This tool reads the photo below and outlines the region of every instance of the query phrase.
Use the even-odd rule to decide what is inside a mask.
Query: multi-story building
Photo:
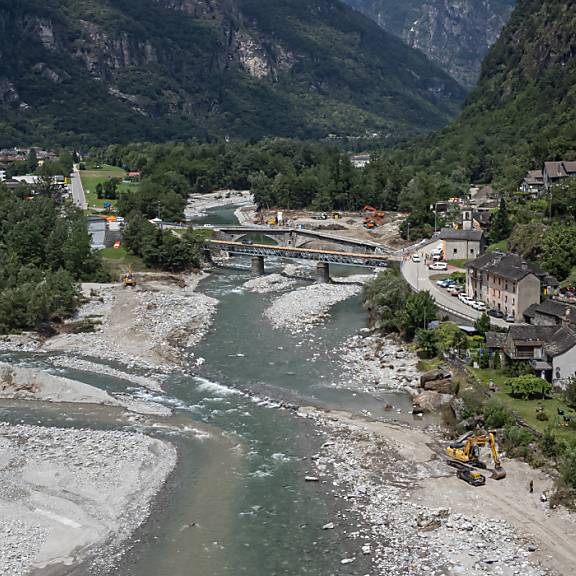
[[[485,302],[488,307],[499,310],[507,315],[511,315],[517,318],[522,318],[525,310],[533,304],[540,303],[542,295],[547,293],[549,286],[554,286],[557,282],[537,267],[527,262],[517,255],[497,251],[484,254],[467,265],[467,293],[476,299]]]

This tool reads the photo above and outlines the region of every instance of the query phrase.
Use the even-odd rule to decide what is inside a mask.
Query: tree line
[[[106,281],[107,276],[99,256],[91,251],[90,239],[83,214],[73,207],[57,205],[51,198],[39,197],[31,201],[20,198],[0,185],[0,333],[41,328],[69,317],[76,311],[79,301],[78,281]]]

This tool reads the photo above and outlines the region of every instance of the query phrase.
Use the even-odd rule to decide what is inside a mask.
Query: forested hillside
[[[467,88],[472,88],[478,79],[482,61],[490,48],[496,41],[500,32],[506,23],[517,0],[344,0],[351,6],[370,17],[384,29],[403,39],[406,44],[420,50]]]
[[[423,169],[443,176],[458,185],[463,182],[492,183],[505,189],[514,189],[529,168],[541,168],[544,160],[576,158],[576,3],[565,0],[520,0],[509,23],[484,62],[479,83],[468,99],[461,115],[450,127],[435,135],[393,153],[387,157],[402,163],[405,168],[414,170]]]
[[[177,138],[208,140],[218,137],[256,138],[271,135],[311,138],[326,137],[329,133],[362,137],[372,132],[390,140],[445,125],[457,110],[464,91],[443,71],[430,65],[423,56],[342,3],[331,0],[232,0],[217,3],[207,0],[22,0],[0,4],[0,147],[24,143],[80,145]]]

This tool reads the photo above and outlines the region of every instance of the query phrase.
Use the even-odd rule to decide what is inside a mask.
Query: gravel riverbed
[[[75,334],[62,334],[47,341],[43,349],[49,351],[65,351],[92,358],[99,358],[120,363],[128,367],[151,371],[158,370],[170,371],[182,361],[182,347],[196,344],[208,330],[218,301],[196,291],[198,283],[204,276],[199,274],[186,277],[184,285],[178,284],[172,276],[144,275],[135,289],[127,289],[117,285],[103,285],[99,287],[90,286],[90,301],[80,309],[75,320],[89,317],[98,322],[94,332]]]
[[[176,450],[169,443],[135,433],[71,429],[48,428],[0,423],[0,573],[4,576],[23,576],[32,570],[90,559],[91,566],[110,566],[122,552],[122,546],[133,532],[148,516],[150,503],[176,464]],[[107,550],[103,554],[98,547],[105,543]]]
[[[313,284],[286,293],[277,298],[264,312],[265,316],[271,323],[274,328],[286,329],[295,334],[309,331],[329,315],[330,308],[337,303],[359,294],[362,288],[357,284]]]
[[[383,576],[433,576],[460,575],[543,576],[550,573],[532,560],[535,545],[520,536],[504,518],[454,512],[449,507],[433,508],[415,502],[413,494],[421,480],[431,477],[453,476],[453,472],[427,448],[425,442],[432,440],[436,431],[416,431],[406,427],[370,422],[361,423],[344,414],[327,414],[310,409],[300,411],[301,415],[312,418],[328,431],[329,440],[323,444],[318,454],[312,456],[309,480],[320,482],[334,497],[350,503],[366,522],[362,525],[350,526],[345,517],[336,518],[324,528],[340,530],[343,537],[357,542],[357,552],[354,556],[341,559],[342,564],[352,563],[363,555],[371,555],[375,574]],[[460,490],[480,490],[463,484]],[[471,492],[470,497],[479,496]]]

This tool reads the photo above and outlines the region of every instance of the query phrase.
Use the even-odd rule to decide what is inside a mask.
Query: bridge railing
[[[305,249],[289,247],[273,246],[262,244],[244,244],[240,242],[236,242],[216,240],[210,240],[208,244],[234,254],[252,256],[277,256],[295,259],[310,260],[329,263],[351,265],[365,267],[377,267],[384,268],[388,266],[389,262],[389,257],[384,255],[351,253],[325,250],[311,249]]]

